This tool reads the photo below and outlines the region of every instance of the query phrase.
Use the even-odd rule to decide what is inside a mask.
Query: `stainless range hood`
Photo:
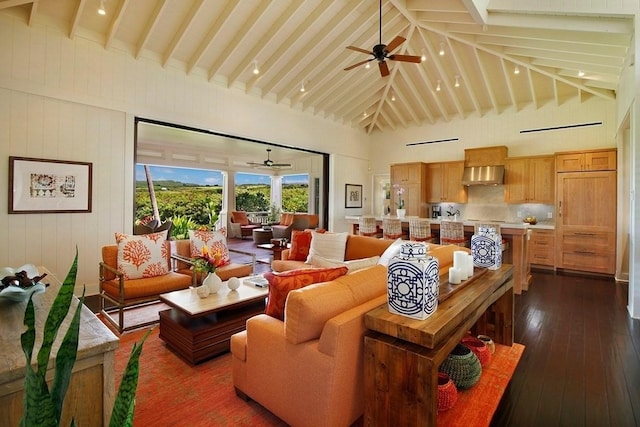
[[[483,166],[465,167],[462,180],[462,184],[466,186],[477,185],[498,185],[504,183],[504,165],[495,165],[493,166]]]

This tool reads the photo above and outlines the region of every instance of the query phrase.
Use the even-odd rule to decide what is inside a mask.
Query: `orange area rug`
[[[494,413],[525,349],[522,344],[515,344],[510,347],[496,344],[496,350],[489,365],[483,369],[480,379],[476,385],[470,389],[458,391],[458,400],[452,409],[438,413],[438,426],[452,427],[457,426],[463,427],[474,426],[489,426]]]
[[[155,327],[144,344],[140,360],[140,371],[134,416],[134,426],[188,426],[192,427],[205,426],[286,426],[283,422],[258,404],[252,401],[246,402],[235,395],[231,374],[231,354],[228,353],[195,366],[188,364],[169,349],[159,337],[159,328]],[[116,391],[118,386],[132,347],[135,342],[139,342],[146,330],[139,330],[124,334],[120,338],[120,346],[116,351],[115,363]]]

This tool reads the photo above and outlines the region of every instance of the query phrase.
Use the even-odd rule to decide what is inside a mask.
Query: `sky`
[[[184,183],[200,185],[222,185],[222,174],[220,171],[161,166],[152,166],[150,168],[151,176],[153,180],[172,180]],[[235,181],[237,185],[248,184],[270,184],[270,179],[268,175],[257,174],[237,173]],[[287,184],[296,183],[308,183],[308,175],[304,174],[283,176],[283,183]],[[136,164],[136,181],[146,181],[143,164]]]

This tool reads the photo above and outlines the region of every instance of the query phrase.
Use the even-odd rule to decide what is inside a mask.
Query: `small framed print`
[[[349,184],[345,184],[345,208],[362,208],[362,190],[363,186],[361,185]]]
[[[9,199],[8,214],[31,213],[72,213],[91,212],[92,192],[92,163],[19,157],[9,157]]]

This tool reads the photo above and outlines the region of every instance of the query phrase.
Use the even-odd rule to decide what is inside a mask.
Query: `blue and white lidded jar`
[[[422,320],[427,318],[436,311],[439,293],[439,266],[438,259],[427,255],[428,248],[427,244],[418,242],[408,242],[402,244],[400,253],[391,259],[388,268],[387,282],[388,308],[391,313],[403,315],[412,318]]]
[[[493,270],[497,270],[501,267],[502,259],[502,238],[500,234],[497,234],[493,228],[488,228],[480,227],[477,234],[474,234],[471,239],[471,248],[474,266],[483,267]]]

